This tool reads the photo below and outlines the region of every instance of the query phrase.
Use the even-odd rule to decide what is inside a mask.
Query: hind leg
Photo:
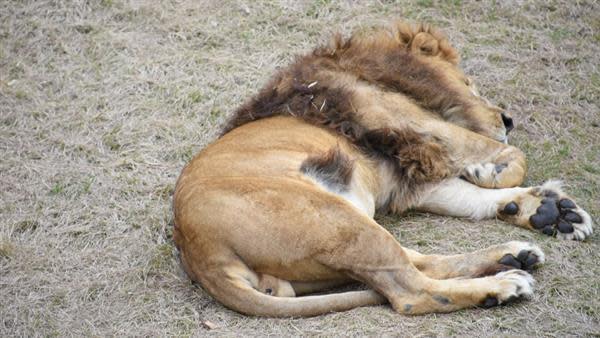
[[[320,219],[324,222],[321,226],[328,229],[335,228],[333,232],[323,232],[319,234],[320,249],[315,252],[314,259],[321,264],[337,271],[343,271],[349,276],[368,285],[388,299],[397,312],[416,314],[435,312],[446,312],[476,306],[488,306],[506,303],[518,297],[532,295],[533,278],[526,272],[521,270],[511,270],[480,278],[450,279],[441,280],[433,278],[418,269],[411,261],[411,257],[417,261],[414,252],[404,249],[391,234],[373,220],[362,214],[356,212],[350,205],[338,205],[332,217],[322,212]],[[444,276],[447,272],[436,272],[437,266],[428,267],[422,266],[425,271],[429,271],[431,275]],[[450,260],[466,262],[470,255],[462,258],[450,258]],[[494,254],[498,250],[491,252],[480,251],[480,254]]]
[[[464,277],[470,277],[474,278],[494,275],[500,272],[515,269],[530,271],[545,261],[545,255],[538,246],[531,243],[519,241],[512,241],[505,243],[491,246],[487,248],[464,254],[448,255],[425,255],[411,249],[403,248],[409,260],[417,269],[428,277],[435,279],[446,279]],[[267,275],[260,278],[257,290],[266,294],[283,297],[292,297],[324,291],[353,283],[349,280],[337,280],[306,282],[289,282]]]
[[[537,245],[521,241],[513,241],[491,246],[487,248],[468,253],[451,255],[423,254],[408,248],[403,248],[409,260],[417,269],[428,277],[435,279],[445,279],[467,277],[475,278],[493,275],[503,271],[514,269],[519,269],[530,271],[545,262],[545,255]],[[352,283],[347,280],[333,280],[331,281],[307,282],[290,282],[296,296],[323,291]],[[280,292],[273,292],[273,295],[281,295]]]
[[[435,279],[446,279],[464,277],[469,277],[473,278],[494,275],[500,272],[515,269],[520,269],[528,271],[545,262],[545,255],[538,246],[531,243],[519,241],[513,241],[491,246],[487,248],[464,254],[448,255],[426,255],[404,247],[405,253],[410,261],[417,269],[428,277]],[[282,297],[292,297],[324,291],[353,283],[349,280],[337,280],[306,282],[289,282],[264,274],[259,280],[257,289],[265,294]]]
[[[512,241],[505,243],[491,246],[487,248],[464,254],[450,255],[425,255],[410,249],[404,249],[413,265],[430,278],[443,279],[462,277],[480,277],[492,275],[504,271],[512,269],[520,269],[529,271],[545,261],[545,256],[539,247],[531,243],[519,241]]]
[[[380,293],[385,295],[397,311],[407,314],[417,314],[433,312],[446,312],[468,307],[477,306],[489,307],[509,302],[519,297],[531,295],[533,280],[529,274],[520,270],[506,270],[530,267],[539,262],[543,262],[543,253],[535,247],[529,247],[523,242],[510,242],[467,254],[450,256],[422,255],[413,250],[402,248],[407,257],[406,266],[394,269],[376,267],[352,271],[353,277],[369,284]],[[337,281],[289,283],[270,276],[263,276],[258,283],[258,290],[268,295],[283,297],[292,297],[328,289],[348,283],[348,281]],[[438,279],[469,276],[485,278],[461,279],[443,281]],[[281,291],[290,290],[288,285],[292,285],[297,294],[285,294]],[[519,252],[516,257],[510,253],[498,258],[503,252]],[[413,278],[407,277],[413,274]],[[286,285],[283,289],[280,285]]]
[[[347,271],[348,275],[367,284],[386,297],[398,313],[417,314],[435,312],[446,312],[474,306],[488,306],[506,303],[518,297],[532,295],[533,278],[526,272],[521,270],[512,270],[481,278],[440,280],[431,278],[416,268],[411,261],[411,252],[405,249],[384,229],[371,220],[357,217],[351,226],[358,235],[352,243],[337,241],[332,249],[315,257],[321,263],[339,271]]]

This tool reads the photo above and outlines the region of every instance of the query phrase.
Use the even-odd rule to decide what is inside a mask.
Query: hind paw
[[[469,258],[473,263],[474,271],[471,276],[480,277],[494,275],[500,272],[514,269],[518,269],[527,271],[531,271],[539,265],[545,263],[545,256],[541,249],[536,245],[532,243],[520,241],[513,241],[502,244],[495,245],[473,253],[473,257]]]
[[[501,204],[498,211],[499,218],[515,224],[537,230],[547,235],[563,239],[583,240],[591,235],[593,231],[591,218],[588,213],[579,207],[562,191],[559,183],[554,181],[550,181],[541,186],[532,189],[506,203]]]
[[[497,263],[517,269],[527,270],[528,271],[533,269],[533,267],[539,264],[543,264],[545,260],[545,255],[537,245],[531,243],[518,241],[512,241],[502,245],[508,248],[507,253],[502,256]]]
[[[497,305],[504,305],[520,298],[527,298],[532,296],[533,292],[534,279],[530,274],[522,270],[508,270],[486,278],[488,278],[495,283],[494,291],[488,293],[487,297],[481,302],[481,306],[488,308]]]

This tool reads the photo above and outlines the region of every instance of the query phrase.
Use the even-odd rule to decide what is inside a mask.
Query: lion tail
[[[255,289],[246,282],[241,279],[225,279],[220,284],[220,292],[216,292],[212,295],[223,304],[228,307],[236,311],[249,315],[271,317],[306,317],[319,315],[327,313],[344,311],[363,306],[374,305],[385,303],[386,299],[373,290],[354,291],[321,295],[293,297],[278,297],[264,294]]]
[[[383,304],[388,301],[374,290],[354,291],[321,295],[294,297],[280,297],[268,295],[260,292],[253,287],[251,280],[256,274],[247,267],[240,259],[233,264],[227,264],[227,268],[215,267],[209,271],[204,270],[199,275],[192,266],[187,266],[186,271],[195,275],[193,279],[199,281],[203,288],[226,307],[247,315],[271,317],[308,317],[333,312],[338,312],[352,309],[357,307]]]

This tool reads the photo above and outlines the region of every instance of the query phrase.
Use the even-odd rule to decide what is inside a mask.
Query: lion
[[[189,277],[225,306],[248,315],[278,317],[312,316],[364,306],[388,303],[399,313],[412,315],[498,305],[532,295],[534,280],[529,271],[545,261],[543,252],[533,243],[512,241],[469,253],[448,256],[423,254],[405,247],[373,219],[376,213],[401,213],[409,209],[477,220],[496,217],[512,224],[563,239],[583,240],[592,234],[592,218],[567,195],[556,180],[537,187],[520,187],[527,172],[525,153],[507,143],[507,135],[515,126],[510,114],[481,97],[470,79],[458,68],[459,56],[444,34],[426,24],[412,25],[400,22],[385,28],[378,28],[346,38],[335,34],[330,42],[299,58],[278,72],[256,96],[241,106],[226,124],[220,137],[192,159],[179,176],[173,198],[175,242],[182,266]],[[354,281],[364,284],[368,289],[327,293],[323,292]]]

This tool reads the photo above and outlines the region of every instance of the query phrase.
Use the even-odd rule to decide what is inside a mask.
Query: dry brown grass
[[[480,335],[558,336],[600,334],[600,247],[597,234],[584,243],[562,242],[494,221],[478,223],[424,215],[379,218],[405,245],[427,252],[455,253],[509,240],[531,240],[543,246],[549,262],[535,273],[539,289],[532,300],[489,310],[476,309],[449,314],[405,318],[384,305],[305,319],[279,319],[249,318],[227,310],[188,281],[177,264],[170,236],[170,196],[178,173],[189,158],[214,138],[219,124],[243,100],[256,91],[277,66],[287,63],[295,53],[306,51],[335,27],[346,32],[401,17],[434,22],[446,31],[463,56],[463,67],[475,78],[483,93],[512,111],[519,125],[511,141],[527,152],[531,167],[529,183],[536,184],[547,178],[565,178],[577,200],[596,220],[600,219],[600,4],[595,1],[447,1],[419,0],[415,2],[373,1],[304,1],[284,0],[271,2],[217,1],[37,1],[1,1],[0,11],[0,336],[206,335],[391,335],[414,336]],[[217,326],[209,331],[202,323],[208,320]]]

